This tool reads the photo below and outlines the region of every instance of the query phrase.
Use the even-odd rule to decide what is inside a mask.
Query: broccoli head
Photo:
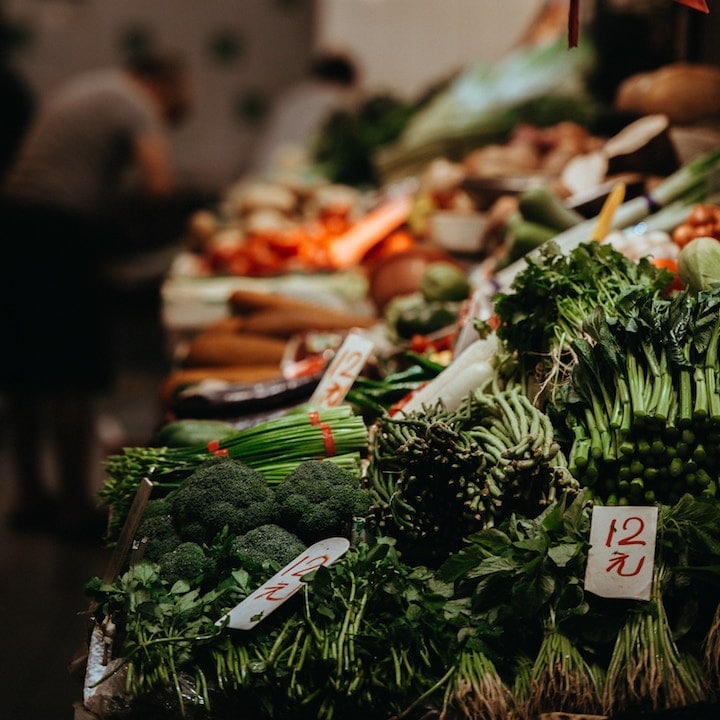
[[[236,535],[242,534],[253,528],[273,521],[275,516],[274,492],[267,482],[263,474],[236,460],[225,458],[208,462],[201,466],[181,482],[180,486],[173,492],[171,500],[172,516],[177,532],[182,540],[195,542],[199,544],[210,543],[223,528],[227,527],[230,533]]]
[[[301,463],[276,486],[275,493],[279,523],[295,534],[308,545],[325,538],[338,535],[347,536],[351,530],[353,518],[367,516],[370,506],[370,494],[362,487],[359,479],[349,471],[327,460],[309,460]]]
[[[171,516],[167,514],[152,514],[149,516],[145,515],[139,526],[135,538],[140,541],[147,537],[147,542],[143,557],[156,563],[162,555],[172,551],[182,542],[174,526]]]
[[[192,584],[200,580],[205,572],[210,568],[211,562],[207,559],[202,547],[195,542],[182,542],[173,550],[164,554],[159,558],[160,576],[171,585],[180,580],[185,580]]]
[[[262,564],[267,561],[272,561],[282,568],[307,548],[304,544],[295,534],[273,523],[259,526],[233,539],[231,547],[233,554],[245,556],[258,564]]]
[[[165,497],[160,498],[154,498],[149,500],[146,504],[143,513],[143,520],[153,516],[166,515],[171,515],[171,506]]]

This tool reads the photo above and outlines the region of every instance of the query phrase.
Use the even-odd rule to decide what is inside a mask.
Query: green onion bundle
[[[470,720],[491,720],[510,717],[514,704],[513,696],[509,687],[504,683],[492,661],[482,651],[465,648],[460,652],[454,675],[448,686],[444,703],[444,718],[446,712],[448,717]]]
[[[269,484],[279,483],[298,463],[308,459],[328,459],[360,474],[361,458],[366,453],[368,445],[368,432],[364,420],[347,405],[333,408],[290,413],[241,430],[215,443],[185,447],[139,447],[125,448],[121,454],[109,456],[105,462],[107,477],[99,492],[100,498],[112,510],[111,531],[123,522],[136,491],[143,478],[149,478],[156,489],[165,492],[174,488],[200,465],[215,456],[225,456],[239,460],[263,473]]]
[[[668,571],[662,562],[657,562],[654,567],[652,595],[651,600],[631,612],[618,633],[607,671],[604,698],[604,710],[611,714],[630,711],[644,712],[683,707],[706,701],[709,697],[707,682],[698,660],[692,656],[680,652],[674,639],[662,598],[663,586]]]
[[[530,681],[526,704],[527,717],[538,717],[545,712],[564,712],[597,714],[602,706],[602,691],[604,675],[601,669],[588,663],[582,655],[577,644],[566,635],[552,621],[546,631],[530,671]]]
[[[720,456],[720,394],[718,384],[718,337],[720,333],[720,289],[695,294],[681,293],[670,299],[656,298],[641,292],[629,292],[610,317],[598,308],[584,325],[586,338],[577,338],[573,344],[576,362],[567,396],[568,423],[573,435],[568,461],[571,470],[582,484],[592,488],[597,498],[609,504],[644,504],[658,501],[673,504],[685,493],[716,497]]]

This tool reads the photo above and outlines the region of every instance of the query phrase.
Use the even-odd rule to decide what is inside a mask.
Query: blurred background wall
[[[538,0],[3,0],[1,6],[10,25],[14,61],[40,100],[62,80],[82,70],[118,62],[126,52],[149,43],[181,50],[191,63],[197,101],[193,117],[175,136],[177,169],[186,183],[215,190],[224,188],[242,174],[248,152],[277,93],[302,76],[314,49],[345,50],[358,61],[364,85],[368,91],[388,91],[412,100],[429,85],[443,79],[469,61],[499,57],[516,38],[542,1]]]

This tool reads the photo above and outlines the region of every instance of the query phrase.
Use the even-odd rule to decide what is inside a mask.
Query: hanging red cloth
[[[675,0],[675,2],[705,13],[709,13],[709,9],[706,0]]]
[[[579,38],[579,10],[580,0],[570,0],[568,19],[568,45],[570,48],[577,47]]]

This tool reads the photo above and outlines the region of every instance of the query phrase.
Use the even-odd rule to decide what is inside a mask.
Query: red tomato
[[[683,290],[683,286],[678,274],[678,265],[676,260],[671,258],[651,258],[650,261],[655,267],[668,270],[673,275],[673,279],[667,289],[669,291]]]

